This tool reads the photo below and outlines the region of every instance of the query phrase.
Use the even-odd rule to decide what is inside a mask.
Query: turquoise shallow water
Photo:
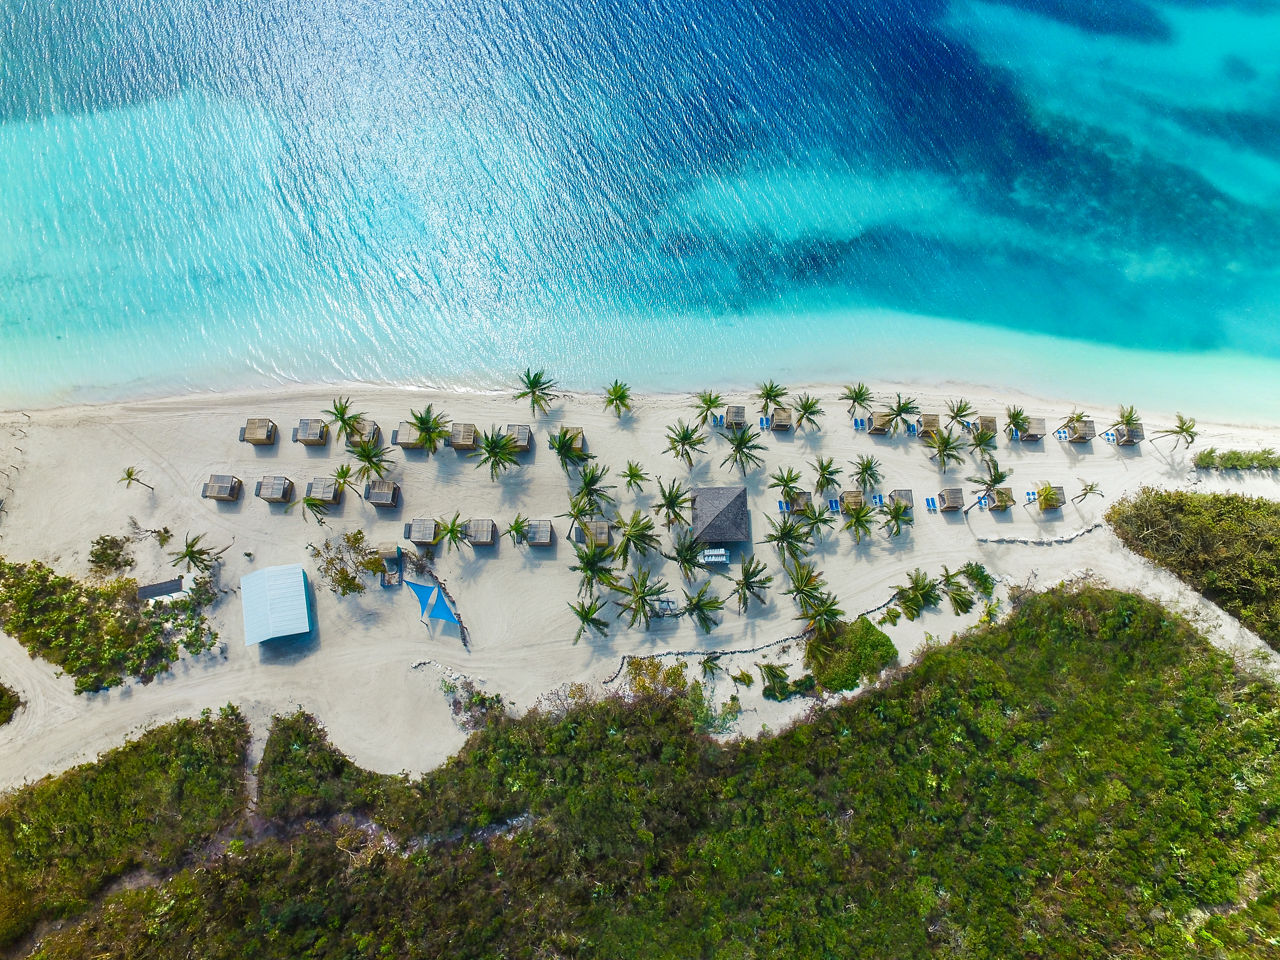
[[[547,367],[571,387],[594,388],[617,375],[642,388],[682,389],[760,379],[975,381],[1100,402],[1126,401],[1230,418],[1280,420],[1280,4],[1268,0],[1078,3],[1073,0],[624,3],[194,0],[3,0],[0,40],[0,407],[299,381],[369,379],[489,388],[527,365]]]

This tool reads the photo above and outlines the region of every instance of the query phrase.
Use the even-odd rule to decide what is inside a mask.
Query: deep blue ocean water
[[[1277,0],[752,0],[550,3],[543,0],[0,0],[0,406],[321,379],[363,379],[489,387],[527,365],[545,366],[570,386],[591,388],[620,376],[643,388],[690,389],[772,376],[825,382],[860,378],[957,379],[1220,413],[1239,407],[1280,422],[1280,9]]]

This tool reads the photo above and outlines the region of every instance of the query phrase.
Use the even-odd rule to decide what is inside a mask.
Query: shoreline
[[[212,624],[228,647],[227,659],[185,656],[157,681],[76,697],[71,681],[0,633],[0,676],[28,704],[0,733],[0,789],[68,767],[116,744],[141,727],[235,701],[252,721],[257,750],[272,714],[303,706],[324,722],[335,745],[360,765],[382,772],[421,772],[441,764],[464,742],[437,687],[449,672],[469,677],[522,712],[565,683],[601,684],[626,656],[757,648],[798,632],[774,548],[761,543],[778,497],[767,485],[770,471],[794,467],[810,486],[814,458],[831,456],[845,469],[856,455],[873,454],[884,464],[883,493],[901,486],[915,490],[916,524],[899,539],[878,530],[859,544],[837,527],[824,535],[812,554],[846,613],[875,608],[918,566],[932,575],[977,559],[1004,584],[1046,585],[1090,571],[1116,587],[1138,590],[1218,623],[1215,640],[1265,650],[1256,638],[1166,574],[1161,576],[1104,530],[1064,543],[1044,544],[1095,524],[1113,500],[1143,485],[1186,487],[1192,455],[1207,446],[1254,448],[1276,444],[1270,431],[1201,421],[1199,441],[1189,452],[1165,439],[1124,450],[1102,441],[1107,417],[1095,409],[1100,436],[1084,448],[1055,440],[1018,446],[1000,435],[996,454],[1013,475],[1017,504],[1006,518],[975,509],[966,515],[926,513],[924,501],[943,486],[961,486],[972,499],[972,458],[942,476],[921,441],[855,433],[835,388],[791,385],[791,398],[808,389],[826,410],[821,431],[764,435],[764,466],[745,475],[721,466],[726,444],[714,434],[690,471],[666,452],[666,427],[692,415],[688,393],[635,395],[633,415],[620,421],[603,409],[600,394],[570,393],[537,419],[510,393],[345,384],[193,395],[0,414],[0,443],[12,461],[0,478],[0,554],[13,561],[41,560],[63,574],[86,577],[89,542],[99,534],[123,534],[131,517],[147,528],[170,527],[177,539],[200,532],[225,552],[220,582],[230,593],[212,610]],[[741,617],[730,600],[711,634],[700,633],[687,619],[631,629],[609,608],[609,636],[573,643],[574,621],[567,604],[579,595],[565,519],[553,519],[557,543],[547,553],[501,543],[439,554],[434,568],[455,597],[472,644],[421,622],[411,592],[370,586],[364,595],[339,599],[317,582],[312,595],[314,638],[302,644],[245,648],[237,588],[240,577],[264,566],[309,561],[306,544],[352,529],[365,530],[372,542],[401,539],[402,525],[415,516],[493,518],[501,528],[518,511],[536,520],[563,515],[572,484],[546,448],[546,432],[561,425],[583,426],[598,463],[611,467],[619,511],[652,511],[653,483],[638,498],[623,489],[617,472],[631,458],[657,476],[693,485],[742,485],[748,489],[752,549],[776,577],[765,604]],[[389,434],[412,407],[432,402],[454,419],[478,424],[530,423],[536,443],[523,465],[497,482],[450,448],[430,457],[395,450],[391,475],[402,487],[402,506],[387,515],[350,496],[323,527],[252,497],[253,481],[262,474],[286,474],[300,487],[347,459],[339,447],[303,448],[288,439],[295,418],[318,415],[335,394],[347,394]],[[888,382],[876,392],[911,392],[926,412],[961,394],[1003,424],[1006,403],[1025,405],[1030,416],[1066,417],[1072,404],[959,388],[926,391]],[[937,610],[888,630],[904,664],[925,642],[969,627],[978,617]],[[763,701],[758,685],[739,691],[745,709],[737,730],[746,735],[783,726],[810,707],[810,700]],[[1021,492],[1048,480],[1075,494],[1081,478],[1100,483],[1106,498],[1067,503],[1055,518],[1024,507]],[[134,546],[137,565],[127,573],[142,584],[175,576],[166,552],[147,540]],[[237,505],[200,500],[200,483],[219,472],[233,472],[245,481],[245,495]],[[254,449],[236,438],[248,416],[272,416],[281,430],[277,446]],[[1212,475],[1197,487],[1276,496],[1275,479]],[[800,644],[792,642],[729,664],[752,672],[765,655],[799,675]],[[708,577],[683,582],[675,565],[651,554],[650,563],[678,601]],[[155,493],[117,483],[125,466],[137,466]],[[723,390],[726,402],[746,403],[756,416],[748,391]],[[1149,434],[1170,423],[1142,409]],[[714,693],[721,702],[734,688],[721,678]],[[728,582],[716,575],[713,590],[726,597]],[[664,550],[671,535],[659,524]]]

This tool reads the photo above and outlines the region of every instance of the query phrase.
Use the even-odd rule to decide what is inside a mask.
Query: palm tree
[[[340,497],[343,492],[349,490],[359,497],[361,496],[358,489],[352,466],[346,463],[336,466],[332,475],[335,485],[335,493]]]
[[[535,416],[540,412],[544,414],[548,412],[550,404],[560,397],[555,391],[557,384],[555,380],[548,377],[543,370],[532,372],[528,367],[520,378],[520,390],[513,395],[516,400],[528,399],[531,407],[531,415]]]
[[[1044,482],[1037,488],[1036,495],[1037,493],[1036,501],[1041,511],[1053,510],[1061,507],[1062,503],[1057,490],[1050,482]]]
[[[613,555],[624,571],[627,567],[630,556],[633,550],[638,559],[646,556],[649,552],[660,548],[660,540],[651,517],[636,510],[629,519],[624,518],[620,512],[616,517],[616,525],[618,532],[617,541],[613,549]]]
[[[975,492],[989,498],[994,498],[996,489],[1006,483],[1011,475],[1012,471],[1002,469],[994,458],[987,458],[982,462],[986,470],[986,475],[976,475],[965,478],[970,482],[978,485],[981,489]],[[978,502],[976,500],[964,509],[965,514]]]
[[[362,440],[349,447],[350,452],[358,464],[355,471],[356,480],[363,482],[374,476],[381,480],[394,462],[390,457],[391,449],[368,440]]]
[[[1109,425],[1109,429],[1114,429],[1118,427],[1123,427],[1127,431],[1131,431],[1140,424],[1140,418],[1134,405],[1120,405],[1118,411],[1117,419]]]
[[[530,519],[525,517],[522,513],[518,512],[506,529],[505,534],[511,539],[512,543],[517,545],[527,540],[530,527]]]
[[[633,628],[638,620],[643,623],[643,629],[648,630],[651,618],[658,612],[658,602],[668,591],[668,585],[660,579],[650,582],[650,572],[646,567],[628,576],[626,584],[615,587],[626,599],[613,601],[619,608],[628,614],[628,626]]]
[[[800,515],[809,528],[815,539],[820,539],[821,535],[832,528],[836,521],[836,516],[830,510],[826,504],[816,504],[811,501],[805,506]]]
[[[719,434],[729,442],[729,452],[721,462],[720,466],[733,465],[738,467],[744,476],[748,467],[757,468],[763,465],[763,460],[758,452],[766,448],[759,442],[761,435],[759,431],[748,427],[732,429],[728,434]]]
[[[862,455],[852,462],[854,469],[854,477],[863,491],[868,491],[882,482],[881,463],[876,457],[869,455]]]
[[[821,495],[827,491],[839,489],[838,479],[842,473],[842,468],[835,467],[833,457],[823,458],[819,457],[811,465],[815,471],[816,477],[814,491],[816,495]]]
[[[714,593],[710,593],[711,581],[707,581],[695,594],[690,594],[687,589],[683,591],[685,598],[685,603],[681,610],[681,614],[691,617],[703,633],[709,633],[718,623],[712,614],[725,608],[725,600]]]
[[[1084,412],[1078,409],[1073,409],[1072,413],[1061,423],[1058,429],[1070,428],[1073,430],[1078,426],[1088,419],[1088,415]]]
[[[906,429],[911,417],[919,415],[920,410],[914,398],[908,397],[904,398],[902,394],[898,392],[895,403],[891,404],[888,411],[890,418],[889,429],[891,434],[896,434],[899,429]]]
[[[974,589],[976,591],[986,597],[990,597],[995,589],[996,583],[994,579],[982,564],[975,561],[968,561],[960,568],[960,572]]]
[[[721,394],[708,390],[697,393],[693,405],[697,415],[696,420],[697,425],[706,425],[714,412],[722,406],[724,402]]]
[[[575,526],[579,526],[586,521],[593,519],[598,513],[597,506],[589,497],[585,497],[578,493],[571,497],[567,511],[557,516],[571,520],[570,525],[566,533],[566,537],[572,537]]]
[[[963,440],[949,429],[931,433],[925,443],[933,450],[930,459],[937,460],[941,471],[945,473],[951,463],[958,463],[963,462]]]
[[[1081,492],[1076,496],[1072,498],[1072,502],[1081,502],[1091,495],[1104,496],[1101,490],[1099,483],[1092,481],[1085,481],[1081,480]]]
[[[602,543],[593,543],[586,546],[574,543],[577,562],[569,567],[570,571],[579,573],[580,577],[579,595],[584,596],[594,593],[597,587],[602,584],[608,587],[615,587],[616,579],[611,562],[612,552],[610,547]]]
[[[602,513],[605,505],[611,505],[615,502],[613,496],[607,492],[615,487],[605,483],[609,473],[608,467],[595,464],[590,464],[582,469],[579,476],[579,486],[575,496],[581,497],[591,505],[596,512]]]
[[[733,580],[733,589],[732,593],[736,600],[739,613],[745,613],[752,598],[759,603],[764,604],[764,592],[773,581],[773,576],[767,573],[767,565],[750,553],[741,557],[738,577]]]
[[[793,468],[789,467],[785,469],[780,468],[769,475],[768,489],[777,489],[779,494],[786,503],[790,504],[800,497],[802,476]]]
[[[688,520],[685,512],[689,506],[691,501],[690,495],[682,486],[678,479],[672,481],[671,486],[665,486],[661,478],[658,478],[658,497],[654,507],[655,512],[663,515],[666,526],[671,527],[674,523],[688,524]]]
[[[319,526],[325,526],[325,518],[329,509],[329,503],[317,497],[311,496],[305,496],[299,500],[295,500],[286,507],[286,512],[291,511],[295,506],[302,504],[304,520],[305,521],[309,513],[314,518]]]
[[[567,603],[578,621],[578,627],[572,643],[577,644],[588,631],[593,631],[602,637],[606,636],[608,631],[608,622],[598,615],[602,612],[605,602],[598,596],[593,596],[589,601],[583,600]]]
[[[229,546],[216,551],[202,545],[205,534],[193,535],[188,534],[185,539],[183,550],[169,553],[172,558],[171,566],[177,567],[185,562],[187,571],[194,569],[204,574],[209,574],[214,565]]]
[[[873,507],[865,503],[847,511],[842,529],[854,531],[855,544],[859,544],[864,536],[869,536],[871,532],[871,526],[874,515]]]
[[[975,416],[976,410],[968,400],[962,399],[947,401],[947,421],[949,425],[962,424]]]
[[[719,663],[722,654],[711,654],[703,657],[699,662],[702,676],[704,682],[709,683],[714,680],[715,676],[724,670]]]
[[[1004,429],[1005,434],[1011,439],[1015,430],[1021,435],[1026,433],[1030,425],[1030,419],[1023,408],[1019,406],[1007,406],[1005,410],[1006,421]]]
[[[706,442],[708,437],[695,425],[686,424],[682,419],[667,429],[668,450],[676,459],[683,460],[688,468],[692,469],[692,454],[699,451]]]
[[[139,469],[135,466],[126,467],[117,482],[125,483],[127,489],[136,483],[154,492],[154,487],[142,480]]]
[[[649,481],[650,477],[637,461],[628,461],[622,475],[625,480],[625,487],[628,492],[641,493],[643,489],[643,484]]]
[[[502,473],[518,464],[518,451],[515,437],[494,427],[489,431],[483,431],[476,449],[470,452],[467,456],[477,459],[476,468],[488,465],[492,481],[496,481]]]
[[[845,615],[843,610],[839,607],[837,599],[834,594],[828,591],[824,593],[807,610],[802,612],[800,619],[805,620],[806,630],[819,634],[827,634],[839,628]]]
[[[450,435],[450,419],[442,412],[436,413],[431,404],[427,404],[422,411],[416,411],[410,410],[410,421],[417,431],[418,441],[428,453],[435,454],[441,445]]]
[[[824,414],[819,400],[806,392],[797,397],[793,405],[794,416],[794,428],[798,430],[802,428],[816,430],[821,429],[817,419]]]
[[[958,616],[970,612],[975,602],[973,592],[967,584],[963,582],[963,571],[951,572],[944,565],[940,582],[941,589],[948,599],[950,603],[954,614]]]
[[[908,620],[914,621],[925,608],[937,606],[941,600],[938,581],[928,577],[921,568],[916,568],[909,576],[907,583],[895,587],[895,601]]]
[[[888,504],[879,508],[882,519],[881,525],[889,537],[896,537],[901,534],[903,525],[911,525],[913,521],[913,516],[909,507],[904,501],[894,500]]]
[[[696,539],[690,531],[684,529],[675,539],[670,554],[664,551],[662,555],[669,560],[677,564],[683,578],[687,581],[691,581],[696,573],[707,569],[707,565],[700,556],[705,545]]]
[[[337,427],[335,432],[339,441],[345,440],[349,442],[352,437],[358,434],[360,424],[366,414],[352,412],[350,397],[341,397],[332,399],[332,407],[322,412],[329,417],[329,424]]]
[[[1187,449],[1193,444],[1197,437],[1196,420],[1177,413],[1176,418],[1176,423],[1175,427],[1155,432],[1157,436],[1171,436],[1175,438],[1175,447],[1178,439],[1184,440]]]
[[[781,406],[783,399],[789,394],[787,388],[777,384],[772,379],[759,386],[755,397],[761,401],[760,412],[765,415],[769,414],[771,408]]]
[[[802,611],[806,611],[818,603],[826,587],[826,583],[812,562],[796,562],[791,565],[784,564],[784,569],[790,581],[789,586],[782,591],[786,595],[792,597]]]
[[[466,542],[466,522],[461,520],[460,513],[455,512],[452,518],[446,521],[442,518],[438,519],[436,525],[436,532],[433,545],[444,544],[448,553],[459,548]]]
[[[800,562],[807,554],[807,548],[811,545],[812,535],[808,524],[796,517],[788,515],[779,518],[769,518],[770,532],[766,534],[764,542],[773,544],[784,561]]]
[[[619,419],[623,413],[631,410],[631,392],[629,386],[616,379],[611,386],[606,387],[604,405],[606,410],[612,409]]]
[[[993,455],[996,448],[996,435],[993,431],[985,429],[977,429],[970,435],[969,448],[971,454],[985,458]]]
[[[557,457],[564,471],[568,473],[571,468],[578,467],[591,460],[593,456],[576,446],[577,436],[575,431],[563,427],[548,436],[548,445]]]
[[[848,412],[850,417],[855,416],[858,409],[862,409],[865,413],[870,413],[872,406],[873,398],[871,390],[865,383],[860,382],[855,385],[846,386],[840,397],[842,401],[848,401]]]

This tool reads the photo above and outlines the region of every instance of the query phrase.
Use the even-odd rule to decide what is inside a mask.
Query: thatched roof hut
[[[1041,497],[1037,500],[1041,512],[1046,512],[1061,509],[1066,502],[1065,489],[1060,486],[1051,486],[1054,495],[1053,499]]]
[[[867,433],[874,435],[886,435],[890,433],[894,420],[894,415],[887,411],[879,411],[871,413]]]
[[[551,520],[535,520],[529,522],[526,543],[531,546],[543,547],[552,545],[554,538],[554,529]]]
[[[913,494],[910,489],[903,488],[894,490],[888,495],[891,502],[898,502],[905,503],[907,507],[913,509],[914,505]]]
[[[572,450],[579,452],[583,451],[585,444],[585,437],[583,428],[578,425],[573,427],[565,427],[562,429],[573,437]]]
[[[373,421],[362,418],[353,425],[353,429],[348,437],[348,443],[352,445],[363,443],[369,443],[380,446],[381,432],[379,425]]]
[[[420,432],[415,424],[409,421],[401,421],[391,435],[391,444],[399,446],[403,449],[421,449],[424,445]]]
[[[1096,435],[1095,421],[1086,419],[1075,423],[1068,424],[1067,428],[1069,432],[1069,442],[1074,443],[1083,443],[1091,441]]]
[[[275,445],[277,438],[277,428],[275,422],[268,418],[249,418],[239,433],[239,440],[257,446]]]
[[[438,529],[437,521],[430,518],[416,518],[404,525],[404,539],[419,546],[428,546],[434,544],[436,540]]]
[[[750,527],[746,486],[732,487],[706,487],[693,489],[691,493],[692,503],[691,532],[695,540],[708,544],[744,542],[750,540]]]
[[[979,416],[976,421],[976,425],[979,432],[984,431],[994,434],[997,434],[997,419],[993,416]]]
[[[609,545],[611,536],[611,524],[606,520],[590,520],[579,523],[580,536],[587,543],[591,545]]]
[[[921,414],[918,420],[918,434],[921,439],[926,440],[941,432],[941,419],[939,415],[935,414]]]
[[[242,481],[237,477],[230,475],[211,475],[208,481],[203,485],[201,496],[207,499],[226,502],[234,502],[240,498],[242,491]]]
[[[255,484],[255,496],[269,503],[289,503],[293,497],[293,482],[285,476],[272,475],[274,476],[265,476]]]
[[[1007,511],[1014,505],[1015,501],[1012,488],[1008,487],[996,487],[989,501],[987,509],[990,511]]]
[[[475,450],[477,443],[477,429],[475,423],[452,422],[449,440],[450,447],[460,450]]]
[[[865,504],[863,492],[859,489],[849,489],[841,492],[839,499],[842,513],[849,514]]]
[[[1046,422],[1045,418],[1039,417],[1028,418],[1028,424],[1026,429],[1019,432],[1019,439],[1023,442],[1034,442],[1042,440],[1046,433]]]
[[[746,407],[741,405],[727,405],[725,415],[725,425],[727,429],[744,429],[747,423],[746,414]]]
[[[506,435],[511,436],[514,441],[514,449],[519,452],[526,452],[530,450],[532,445],[532,434],[531,427],[526,424],[507,424],[505,431]]]
[[[788,503],[788,509],[790,513],[804,513],[812,504],[812,493],[806,490],[798,492]]]
[[[464,531],[467,541],[474,546],[487,546],[492,545],[496,542],[497,532],[497,524],[491,519],[473,519],[467,521],[464,526]]]
[[[325,420],[316,418],[304,418],[299,420],[299,424],[292,432],[293,441],[309,446],[325,446],[328,441],[328,425]]]
[[[776,431],[786,431],[792,429],[793,423],[792,412],[790,408],[784,407],[778,407],[773,410],[769,425],[771,430]]]
[[[341,498],[341,489],[333,478],[315,478],[307,484],[305,496],[316,499],[326,504],[335,505],[339,503]]]
[[[1145,434],[1143,426],[1139,421],[1131,426],[1127,427],[1123,425],[1119,425],[1115,428],[1115,432],[1117,445],[1128,446],[1136,446],[1145,438]]]
[[[386,480],[374,480],[366,484],[364,492],[364,500],[372,506],[380,508],[391,508],[398,505],[400,492],[398,485],[394,481]]]
[[[959,487],[945,488],[938,493],[939,511],[944,512],[951,512],[962,511],[964,504],[964,496],[963,489]]]

